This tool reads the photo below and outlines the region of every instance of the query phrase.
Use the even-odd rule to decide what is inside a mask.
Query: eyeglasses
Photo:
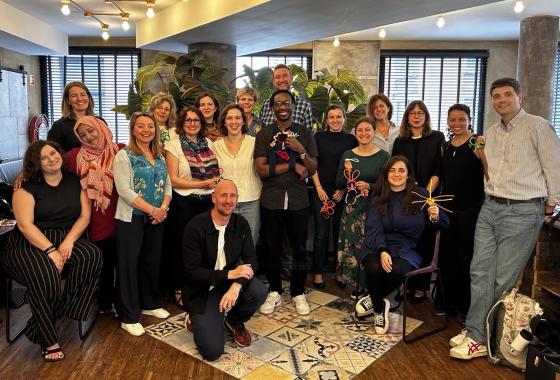
[[[184,124],[196,124],[200,123],[200,119],[194,119],[188,118],[184,120]]]
[[[278,101],[273,103],[274,107],[290,107],[292,103],[290,102],[292,101],[286,101],[282,102]]]
[[[417,117],[415,116],[421,117],[425,116],[425,113],[421,111],[416,111],[418,112],[410,112],[409,116]]]

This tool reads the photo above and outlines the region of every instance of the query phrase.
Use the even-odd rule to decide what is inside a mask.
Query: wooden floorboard
[[[160,341],[148,336],[134,337],[126,333],[112,315],[101,315],[86,341],[79,340],[76,321],[63,320],[57,326],[66,356],[64,361],[56,363],[46,363],[41,359],[38,346],[30,343],[24,335],[13,344],[8,344],[5,339],[5,322],[0,323],[0,379],[55,379],[59,380],[88,379],[104,380],[109,379],[203,379],[227,380],[235,378]],[[411,344],[400,342],[354,379],[445,379],[492,379],[515,380],[523,378],[522,374],[503,367],[490,364],[486,359],[480,358],[469,361],[459,361],[449,357],[448,340],[460,331],[461,325],[452,317],[449,327],[444,331]],[[430,303],[410,306],[410,316],[422,319],[430,316]],[[27,319],[28,311],[25,306],[13,312],[13,324],[20,324]],[[336,287],[333,278],[329,275],[325,291],[343,297],[346,292]],[[141,321],[145,326],[159,321],[155,318],[142,316]],[[173,315],[181,312],[170,302],[167,307]],[[4,309],[0,317],[4,320]]]

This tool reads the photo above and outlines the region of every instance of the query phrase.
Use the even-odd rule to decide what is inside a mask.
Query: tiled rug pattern
[[[226,336],[225,352],[219,360],[206,363],[237,378],[246,379],[287,379],[350,379],[362,371],[401,340],[402,316],[395,313],[390,313],[390,329],[386,335],[375,334],[371,319],[361,320],[356,319],[353,312],[354,303],[320,291],[307,289],[306,296],[312,312],[306,316],[298,316],[288,297],[283,297],[283,306],[276,308],[275,312],[269,315],[263,315],[258,312],[246,324],[247,329],[252,333],[253,343],[248,347],[242,348],[237,346],[230,336]],[[148,334],[198,359],[203,360],[196,349],[192,335],[183,326],[185,312],[146,328]],[[411,331],[421,325],[421,321],[409,318],[407,324]]]

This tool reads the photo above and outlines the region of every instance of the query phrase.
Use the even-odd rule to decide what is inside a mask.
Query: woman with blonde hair
[[[175,130],[177,117],[177,109],[173,98],[171,95],[164,92],[160,92],[153,96],[148,107],[148,111],[153,113],[160,130],[160,134],[159,138],[162,145],[169,141],[177,137]]]
[[[73,148],[79,148],[81,143],[74,132],[74,126],[78,118],[88,115],[95,115],[94,110],[94,102],[91,93],[84,83],[76,81],[68,83],[64,88],[61,107],[62,117],[54,122],[47,136],[48,140],[58,142],[66,153]]]
[[[158,137],[159,130],[153,114],[146,112],[136,112],[130,119],[130,141],[126,148],[116,154],[114,164],[114,180],[119,197],[116,210],[118,255],[117,262],[117,275],[118,315],[123,329],[132,335],[138,336],[144,334],[144,328],[139,322],[140,313],[164,319],[170,314],[162,308],[162,300],[158,288],[163,238],[163,223],[166,219],[171,199],[171,185]]]

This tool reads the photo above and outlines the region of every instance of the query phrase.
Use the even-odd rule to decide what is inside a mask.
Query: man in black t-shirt
[[[309,307],[305,299],[304,292],[306,278],[309,267],[309,259],[306,255],[305,244],[307,237],[307,222],[309,210],[309,200],[305,179],[316,171],[317,161],[317,151],[311,130],[293,122],[292,114],[295,97],[288,90],[276,90],[271,97],[269,106],[273,109],[277,122],[269,128],[263,129],[257,136],[254,153],[256,170],[263,182],[261,197],[261,220],[262,226],[260,235],[265,244],[267,251],[264,261],[266,274],[270,284],[268,297],[260,309],[261,313],[266,314],[272,313],[275,307],[281,304],[282,285],[281,280],[281,262],[282,240],[285,230],[288,235],[293,256],[290,291],[297,312],[302,315],[309,314]]]

